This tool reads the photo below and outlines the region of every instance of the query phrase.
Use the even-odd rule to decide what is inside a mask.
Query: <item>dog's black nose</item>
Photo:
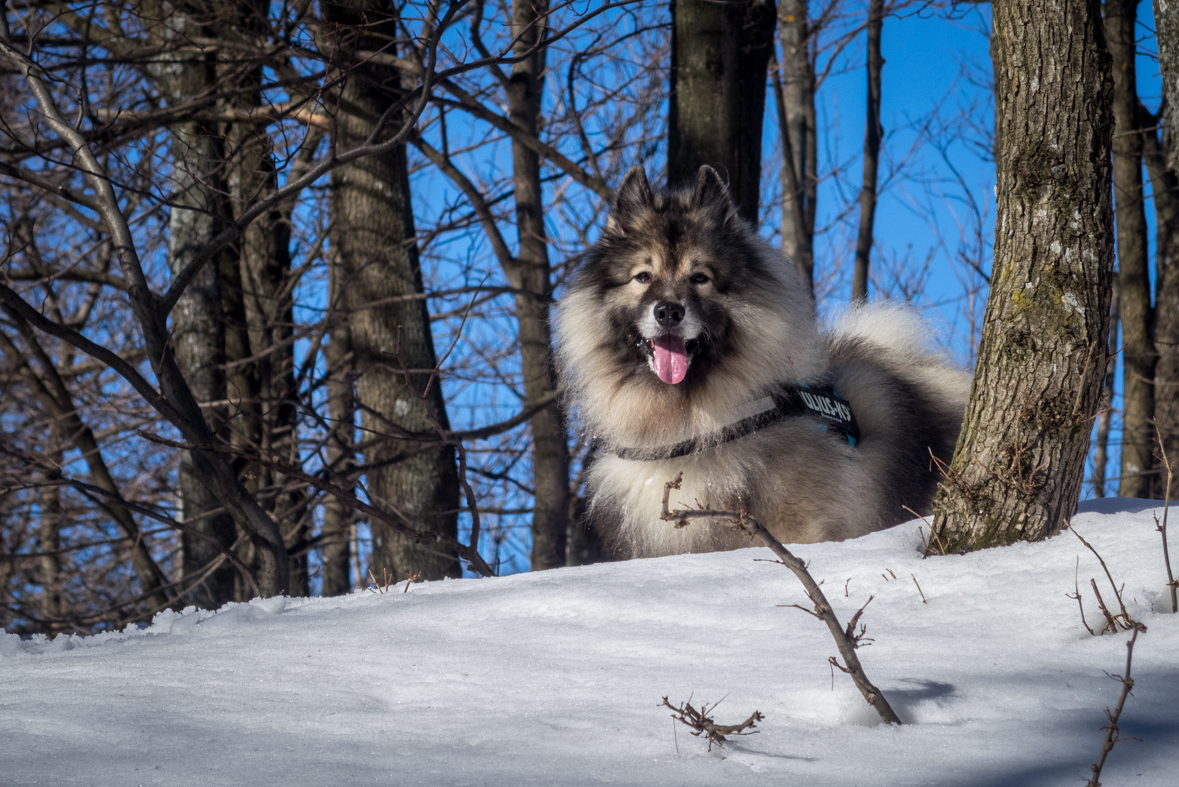
[[[685,309],[681,304],[665,301],[655,303],[654,310],[654,316],[658,325],[664,328],[671,328],[677,326],[683,319],[685,315]]]

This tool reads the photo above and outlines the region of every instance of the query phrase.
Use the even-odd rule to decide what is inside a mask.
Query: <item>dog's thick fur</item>
[[[896,524],[930,509],[938,475],[929,453],[948,463],[957,438],[969,387],[969,376],[926,347],[927,328],[920,319],[902,307],[858,306],[825,333],[818,329],[813,300],[797,269],[760,239],[738,214],[717,172],[702,167],[695,189],[652,193],[641,167],[626,174],[601,239],[590,249],[557,313],[558,366],[570,400],[601,447],[590,471],[590,515],[621,556],[636,557],[748,547],[750,540],[719,522],[700,521],[680,530],[659,518],[664,484],[683,472],[683,487],[670,498],[673,508],[687,506],[734,510],[739,501],[782,542],[793,543],[848,539]],[[721,429],[742,419],[751,403],[776,384],[830,382],[851,405],[862,435],[855,446],[810,417],[789,417],[731,442],[708,441]],[[655,449],[691,439],[703,441],[698,450],[681,458],[638,461],[619,457],[614,450]]]

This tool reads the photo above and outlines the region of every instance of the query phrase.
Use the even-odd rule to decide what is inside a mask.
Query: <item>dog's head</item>
[[[688,189],[652,191],[642,167],[631,168],[620,185],[602,237],[589,251],[558,314],[560,360],[566,382],[580,391],[582,406],[600,404],[607,385],[615,407],[635,411],[636,396],[653,407],[685,408],[730,399],[747,395],[751,389],[792,374],[790,356],[808,355],[791,339],[807,342],[813,332],[814,315],[810,295],[800,287],[797,273],[740,218],[723,181],[714,169],[702,166],[694,186]]]

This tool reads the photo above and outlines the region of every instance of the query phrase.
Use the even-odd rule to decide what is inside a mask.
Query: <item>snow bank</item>
[[[485,580],[448,581],[333,599],[272,599],[229,605],[220,611],[161,612],[145,630],[29,642],[0,632],[0,785],[292,785],[763,784],[771,780],[804,785],[1078,785],[1100,750],[1105,707],[1115,704],[1121,685],[1105,675],[1124,669],[1126,634],[1093,638],[1083,629],[1072,593],[1075,573],[1105,583],[1099,564],[1072,535],[968,555],[921,560],[918,522],[849,542],[798,547],[844,622],[872,594],[864,619],[875,642],[860,653],[866,670],[908,724],[899,728],[880,726],[848,678],[827,666],[835,647],[821,622],[782,604],[808,603],[798,582],[763,549],[636,561]],[[1134,648],[1135,690],[1123,713],[1122,734],[1143,739],[1118,744],[1102,778],[1106,784],[1174,785],[1179,757],[1179,616],[1168,614],[1160,543],[1149,502],[1118,500],[1089,504],[1074,526],[1100,551],[1124,592],[1129,611],[1150,628]],[[758,733],[707,754],[705,743],[674,728],[659,698],[716,702],[719,723],[737,723],[756,709],[766,715]],[[1086,612],[1092,625],[1099,615],[1087,589]]]

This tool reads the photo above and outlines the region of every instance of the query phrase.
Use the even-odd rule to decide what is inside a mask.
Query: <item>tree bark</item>
[[[868,297],[868,278],[874,231],[874,221],[877,199],[877,179],[882,131],[880,120],[881,88],[881,74],[884,61],[881,52],[881,38],[884,13],[884,0],[870,0],[867,25],[867,96],[862,184],[860,195],[860,214],[852,286],[852,301],[866,301]]]
[[[773,49],[773,34],[776,14],[773,0],[719,3],[708,0],[672,0],[672,23],[671,92],[668,123],[668,183],[673,186],[694,183],[699,166],[710,165],[728,178],[730,191],[742,217],[757,226],[762,132],[767,65]]]
[[[1162,441],[1162,447],[1169,458],[1179,457],[1179,181],[1174,170],[1168,167],[1168,151],[1156,131],[1143,131],[1144,157],[1151,182],[1156,224],[1156,253],[1155,330],[1154,343],[1157,354],[1154,383],[1154,424]],[[1161,500],[1165,495],[1166,475],[1159,462],[1159,457],[1154,457],[1149,497]],[[1160,122],[1139,105],[1141,129],[1151,129]],[[1170,140],[1164,132],[1164,140]]]
[[[172,125],[171,145],[173,204],[169,219],[168,265],[176,276],[218,232],[223,211],[221,174],[222,152],[217,125],[193,120]],[[227,417],[223,407],[210,405],[226,399],[225,378],[221,368],[225,358],[225,337],[218,266],[206,265],[185,290],[172,313],[173,329],[171,343],[180,370],[214,434],[221,431]],[[182,577],[194,576],[222,553],[220,548],[229,548],[235,540],[235,522],[202,480],[191,452],[186,452],[180,459],[178,484],[181,503],[181,521],[192,529],[216,539],[215,543],[190,533],[182,533]],[[165,102],[181,104],[211,89],[216,79],[214,55],[185,51],[167,56],[156,70]],[[195,9],[162,3],[153,14],[165,22],[152,30],[160,45],[179,45],[187,38],[202,38],[209,31],[194,18]],[[234,599],[234,569],[225,562],[200,583],[187,589],[183,603],[213,610]]]
[[[1162,119],[1164,140],[1171,140],[1164,145],[1167,155],[1167,167],[1173,172],[1179,172],[1177,157],[1179,146],[1174,145],[1179,127],[1179,4],[1171,0],[1154,0],[1153,5],[1159,63],[1163,86]]]
[[[364,433],[367,492],[374,504],[401,510],[419,529],[456,537],[459,494],[454,448],[446,445],[397,439],[404,432],[433,432],[436,425],[449,429],[438,377],[433,374],[436,360],[426,300],[397,298],[424,292],[415,238],[405,146],[400,144],[389,152],[338,167],[331,173],[331,244],[339,256],[349,284],[345,291],[357,377],[356,388]],[[402,97],[398,70],[369,62],[344,65],[343,82],[334,96],[336,120],[334,146],[345,151],[365,141],[388,108]],[[322,6],[329,29],[339,38],[340,62],[348,63],[350,49],[387,50],[398,37],[395,5],[387,0],[351,0]],[[378,522],[370,522],[373,538],[370,568],[378,581],[399,581],[419,571],[425,580],[459,575],[457,555],[416,544]],[[395,118],[381,137],[395,133],[399,124]]]
[[[1149,471],[1153,464],[1154,370],[1156,358],[1153,341],[1153,315],[1148,267],[1147,237],[1142,172],[1143,136],[1138,132],[1138,99],[1136,89],[1135,50],[1136,0],[1106,0],[1105,5],[1105,33],[1112,61],[1114,133],[1112,146],[1120,315],[1122,338],[1123,389],[1121,467],[1118,494],[1123,497],[1148,497],[1151,485]]]
[[[275,206],[246,227],[238,241],[226,248],[230,272],[226,278],[239,285],[240,311],[230,323],[243,335],[232,342],[246,351],[235,370],[247,387],[237,392],[245,439],[253,439],[251,448],[295,467],[301,464],[297,441],[298,404],[294,372],[294,301],[290,281],[290,206]],[[271,195],[278,187],[272,144],[265,126],[248,122],[226,124],[225,135],[228,190],[235,220],[251,203]],[[305,493],[282,474],[259,465],[248,469],[264,509],[279,525],[286,546],[290,552],[291,596],[309,595]],[[259,64],[237,79],[233,108],[247,114],[262,108],[263,69]],[[228,18],[240,29],[264,36],[267,26],[267,8],[253,0],[240,0]]]
[[[339,311],[343,288],[343,273],[337,260],[332,259],[329,270],[329,301],[330,337],[324,352],[327,374],[328,409],[332,433],[326,446],[331,474],[338,484],[349,492],[353,492],[355,460],[355,410],[352,387],[352,353],[347,315]],[[324,503],[323,521],[322,580],[322,596],[346,595],[350,590],[352,512],[333,496],[328,496]]]
[[[814,111],[815,72],[811,52],[812,45],[807,0],[783,0],[778,9],[779,36],[782,52],[775,88],[784,153],[781,179],[783,184],[782,233],[782,251],[800,267],[813,292],[814,274],[814,258],[813,243],[816,189],[817,148],[815,144]]]
[[[1105,488],[1108,463],[1108,446],[1112,423],[1115,376],[1118,356],[1119,300],[1118,286],[1116,276],[1112,283],[1110,318],[1107,345],[1107,359],[1102,385],[1101,401],[1095,434],[1093,489],[1096,498],[1105,498]]]
[[[549,319],[549,302],[552,292],[539,157],[534,151],[516,141],[512,142],[513,180],[519,250],[505,271],[512,286],[521,291],[515,297],[525,395],[528,405],[549,398],[557,383],[551,359],[552,340]],[[561,409],[555,404],[539,411],[530,420],[534,493],[531,570],[542,570],[565,565],[569,522],[569,456],[566,423]],[[511,119],[531,135],[539,135],[545,61],[544,42],[548,9],[547,2],[514,0],[512,7],[513,53],[521,59],[514,63],[507,86],[508,106]]]
[[[1105,364],[1113,254],[1109,156],[1112,126],[1110,58],[1106,50],[1098,4],[1092,0],[1062,0],[1051,14],[1036,0],[1000,0],[993,4],[996,99],[997,216],[993,275],[973,388],[958,446],[936,498],[930,553],[970,550],[1051,536],[1075,513],[1093,419],[1097,412]]]
[[[60,547],[60,533],[63,521],[62,488],[58,486],[43,486],[38,491],[40,510],[40,520],[38,524],[38,549],[41,555],[38,561],[38,578],[42,592],[40,614],[52,631],[62,621],[65,609],[62,591],[61,565],[58,551]],[[57,466],[62,466],[65,453],[61,450],[62,430],[58,422],[53,422],[48,434],[49,444],[44,454]]]

